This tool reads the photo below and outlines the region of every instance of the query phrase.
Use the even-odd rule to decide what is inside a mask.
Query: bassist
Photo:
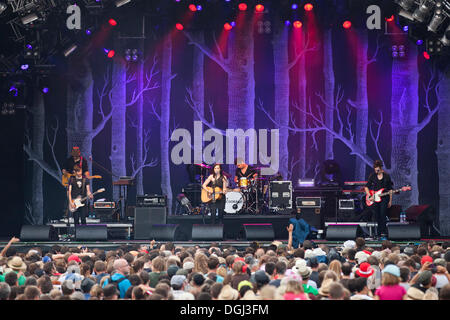
[[[393,184],[389,174],[385,173],[383,169],[383,165],[380,160],[376,160],[373,165],[374,171],[369,177],[364,189],[367,196],[370,196],[369,188],[371,190],[377,191],[384,188],[384,191],[392,191]],[[377,202],[373,205],[369,207],[373,215],[375,215],[376,221],[378,225],[377,230],[377,236],[384,240],[387,234],[386,217],[388,209],[392,204],[392,192],[389,192],[389,194],[381,198],[381,202]]]
[[[93,199],[93,195],[92,195],[88,181],[82,174],[82,169],[79,165],[75,165],[73,171],[74,169],[75,176],[72,176],[69,181],[68,191],[69,205],[73,207],[73,199],[74,199],[80,196],[82,197],[86,197],[86,195],[91,199]],[[88,206],[84,206],[79,208],[75,211],[73,213],[74,222],[75,226],[80,224],[80,217],[81,219],[81,224],[86,224],[86,219],[88,208]]]
[[[215,164],[213,167],[213,171],[211,175],[205,180],[202,186],[203,189],[208,192],[208,196],[212,196],[212,200],[210,204],[211,214],[212,220],[212,224],[215,224],[216,216],[216,211],[218,211],[218,222],[222,223],[225,206],[225,199],[224,195],[226,194],[227,190],[228,180],[224,174],[222,168],[220,164]],[[208,191],[206,187],[210,187],[215,191],[216,187],[220,189],[222,193],[217,200],[214,200],[216,195]]]

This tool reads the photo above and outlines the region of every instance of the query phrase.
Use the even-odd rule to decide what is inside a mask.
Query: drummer
[[[246,187],[250,185],[250,180],[257,178],[258,174],[255,168],[253,168],[247,164],[246,164],[244,160],[238,157],[235,161],[237,168],[235,172],[235,176],[234,181],[240,188],[235,189],[233,190],[236,191],[240,191],[241,187]]]

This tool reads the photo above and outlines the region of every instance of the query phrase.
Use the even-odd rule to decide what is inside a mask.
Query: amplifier
[[[167,197],[163,195],[149,195],[145,194],[147,195],[137,195],[136,198],[136,207],[166,207],[167,205]]]
[[[116,208],[116,206],[115,202],[105,202],[101,201],[99,202],[94,202],[94,208],[97,209],[112,209]]]
[[[296,207],[299,208],[321,208],[322,203],[321,202],[321,197],[296,197]]]
[[[339,210],[354,210],[355,208],[354,199],[339,199]]]

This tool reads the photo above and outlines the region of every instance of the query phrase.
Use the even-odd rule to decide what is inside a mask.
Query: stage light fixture
[[[77,49],[77,45],[74,44],[72,45],[65,50],[64,51],[63,53],[65,57],[67,57]]]
[[[175,26],[177,30],[181,30],[180,31],[184,29],[184,27],[181,23],[177,23]]]
[[[120,7],[132,1],[130,0],[116,0],[115,2],[115,6],[118,7]]]
[[[396,0],[396,1],[399,5],[400,6],[404,9],[407,10],[409,10],[414,6],[415,2],[414,0]]]
[[[27,64],[22,64],[21,67],[22,70],[27,70],[29,67],[29,65]]]
[[[402,9],[402,10],[399,11],[399,16],[401,16],[411,21],[414,21],[414,17],[413,17],[412,13],[411,13],[407,11]]]
[[[38,19],[38,17],[35,13],[31,13],[21,18],[22,24],[26,25]]]
[[[404,32],[408,32],[409,28],[409,26],[407,25],[402,28]]]
[[[294,3],[295,4],[292,4],[291,8],[293,9],[291,10],[296,10],[298,8],[298,4]]]
[[[312,11],[314,7],[311,3],[306,3],[304,6],[304,10],[308,12]]]
[[[420,39],[416,41],[416,44],[419,46],[423,44],[423,40]]]
[[[430,55],[425,51],[423,53],[424,58],[428,60],[430,59]]]
[[[107,56],[109,58],[110,58],[114,57],[115,53],[115,51],[113,50],[109,50]]]
[[[194,12],[197,11],[197,6],[193,4],[190,4],[188,7],[190,11]]]
[[[292,23],[288,20],[286,20],[285,23],[286,26],[288,26]]]
[[[434,3],[433,2],[429,0],[424,0],[421,5],[415,10],[413,14],[413,18],[417,21],[422,22],[424,22],[426,18],[430,15],[432,7],[434,6]]]
[[[227,31],[231,30],[233,28],[230,23],[225,23],[224,25],[224,29]]]
[[[238,6],[239,10],[242,11],[246,11],[247,9],[247,4],[245,3],[240,3]]]
[[[48,87],[44,87],[42,90],[43,93],[45,94],[49,92],[49,88]]]
[[[116,26],[117,25],[117,21],[116,20],[111,18],[111,19],[108,20],[108,23],[112,26]]]
[[[294,20],[293,26],[298,29],[299,28],[303,27],[302,26],[302,22],[297,20],[295,22]]]
[[[343,26],[343,28],[348,29],[350,29],[352,25],[352,24],[351,22],[347,20],[348,21],[344,21]]]
[[[444,36],[440,39],[440,41],[444,46],[450,46],[450,24],[447,28],[445,34],[444,32]]]
[[[0,14],[4,12],[6,10],[7,6],[5,3],[1,2],[0,5]]]
[[[92,33],[90,29],[86,29],[86,31],[85,31],[87,35],[91,35],[91,33]]]
[[[201,11],[203,8],[201,5],[197,5],[197,11]]]
[[[446,17],[442,9],[442,4],[441,2],[437,2],[436,4],[436,8],[433,16],[427,28],[429,32],[430,31],[436,33],[438,28],[439,28],[445,19]]]
[[[434,39],[429,39],[431,40],[427,40],[426,46],[426,50],[430,55],[435,54],[440,54],[442,51],[443,44],[440,40]]]
[[[264,6],[261,4],[257,4],[255,7],[255,11],[260,13],[261,12],[265,11],[264,10]]]
[[[386,18],[384,19],[389,22],[395,21],[394,20],[394,15],[390,16],[392,17]]]

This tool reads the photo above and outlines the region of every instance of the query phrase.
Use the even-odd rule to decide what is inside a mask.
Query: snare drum
[[[233,191],[231,192],[227,192],[225,196],[225,206],[224,211],[227,213],[234,214],[239,213],[242,209],[244,205],[244,196],[241,192],[237,192]]]
[[[249,184],[249,181],[247,177],[241,177],[239,180],[239,187],[244,189],[248,189],[247,188]]]

